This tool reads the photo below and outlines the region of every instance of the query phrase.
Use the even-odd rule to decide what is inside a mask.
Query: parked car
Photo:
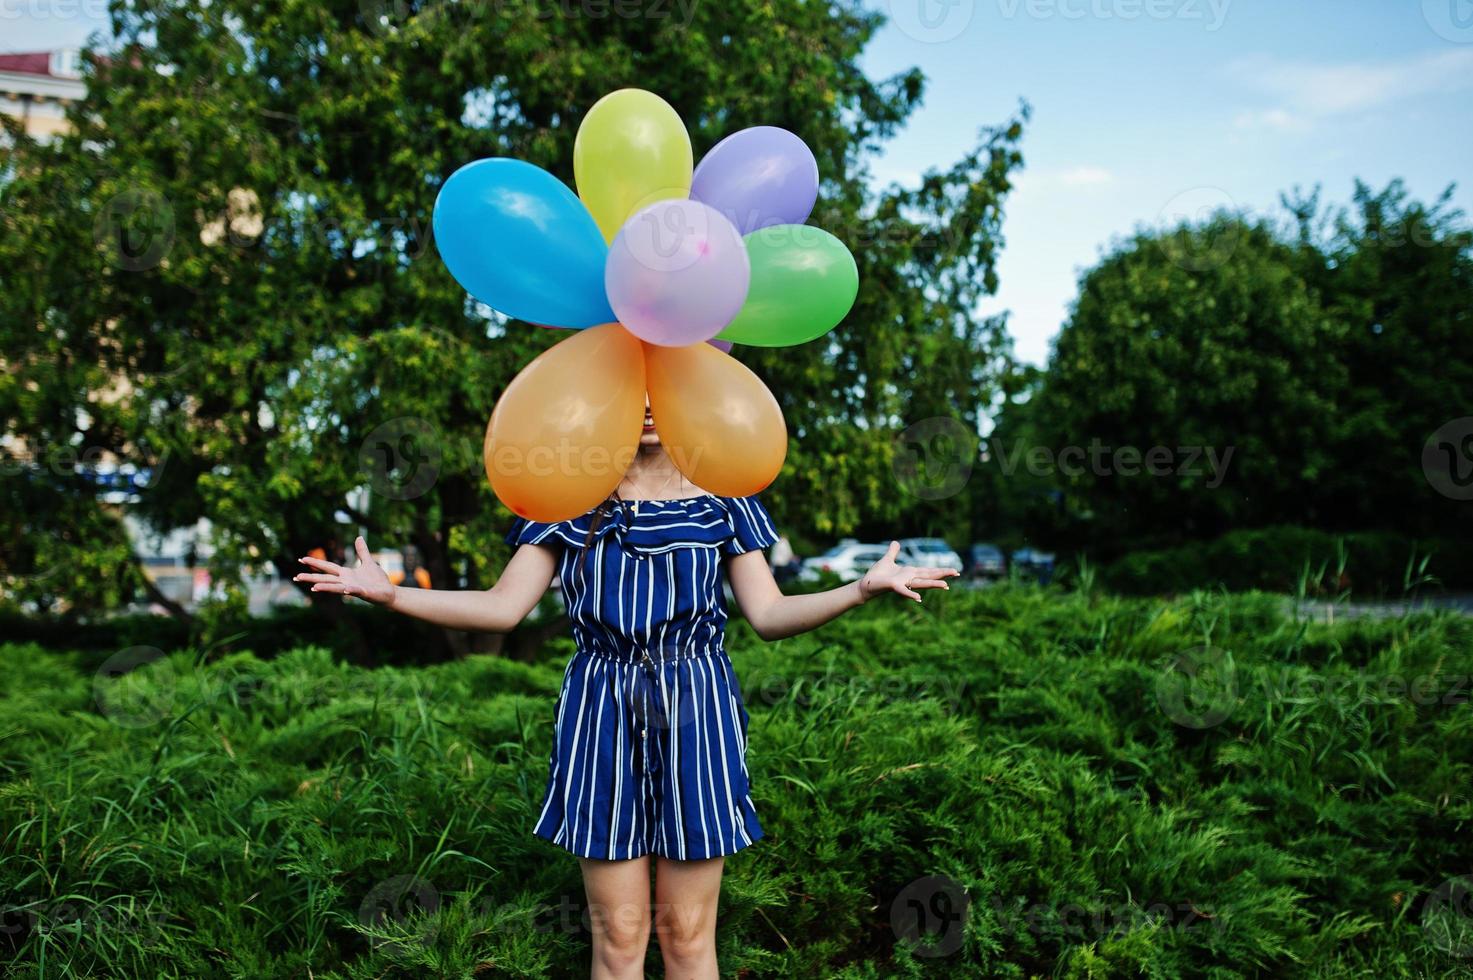
[[[964,566],[960,557],[944,540],[937,538],[908,538],[900,540],[900,553],[897,560],[902,564],[915,567],[938,568],[953,568],[959,572],[963,570]]]
[[[1002,577],[1006,571],[1006,564],[1003,552],[995,545],[988,543],[976,543],[971,545],[967,573],[974,577]]]
[[[846,539],[819,556],[805,559],[802,563],[798,576],[800,581],[816,581],[825,571],[837,575],[843,582],[857,581],[877,561],[885,555],[887,545],[872,544]]]
[[[1045,585],[1050,582],[1054,568],[1055,555],[1051,553],[1043,553],[1031,548],[1023,548],[1012,553],[1011,560],[1012,565],[1022,576],[1035,578],[1041,584]]]

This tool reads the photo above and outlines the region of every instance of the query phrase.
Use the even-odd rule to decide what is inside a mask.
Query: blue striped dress
[[[748,716],[723,640],[727,614],[722,557],[770,546],[779,538],[758,497],[735,498],[706,495],[686,499],[609,501],[601,509],[568,521],[547,524],[518,518],[505,538],[511,544],[536,543],[558,549],[558,573],[577,648],[565,671],[558,702],[548,782],[534,833],[580,856],[609,860],[630,859],[651,853],[677,859],[703,859],[736,852],[764,836],[750,798],[745,756]]]

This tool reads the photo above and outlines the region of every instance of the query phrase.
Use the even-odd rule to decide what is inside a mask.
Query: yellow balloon
[[[697,486],[721,496],[747,496],[766,488],[780,472],[787,450],[787,432],[779,404],[760,378],[734,358],[707,343],[678,347],[644,344],[645,361],[651,413],[662,444],[679,470]]]
[[[611,242],[631,214],[662,199],[688,197],[692,179],[693,153],[687,131],[677,112],[660,97],[643,89],[620,89],[601,98],[588,112],[575,135],[574,170],[578,195],[594,218],[607,242]]]
[[[645,409],[645,373],[641,342],[616,322],[581,330],[539,355],[514,378],[497,401],[488,425],[484,447],[485,468],[494,492],[515,514],[532,520],[550,522],[570,519],[590,511],[614,491],[638,450]]]

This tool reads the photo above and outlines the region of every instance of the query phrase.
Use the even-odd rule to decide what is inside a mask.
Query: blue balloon
[[[604,272],[608,248],[594,219],[576,195],[555,176],[527,162],[509,158],[485,158],[460,167],[445,181],[435,201],[431,226],[441,256],[452,275],[472,296],[510,317],[548,326],[583,328],[616,320],[605,293]]]

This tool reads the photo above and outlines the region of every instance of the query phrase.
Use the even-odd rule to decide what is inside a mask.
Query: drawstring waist
[[[576,652],[590,656],[622,663],[653,667],[658,664],[715,657],[724,653],[724,645],[719,642],[709,642],[690,644],[682,646],[672,643],[648,645],[632,644],[618,647],[586,639],[576,641]]]

